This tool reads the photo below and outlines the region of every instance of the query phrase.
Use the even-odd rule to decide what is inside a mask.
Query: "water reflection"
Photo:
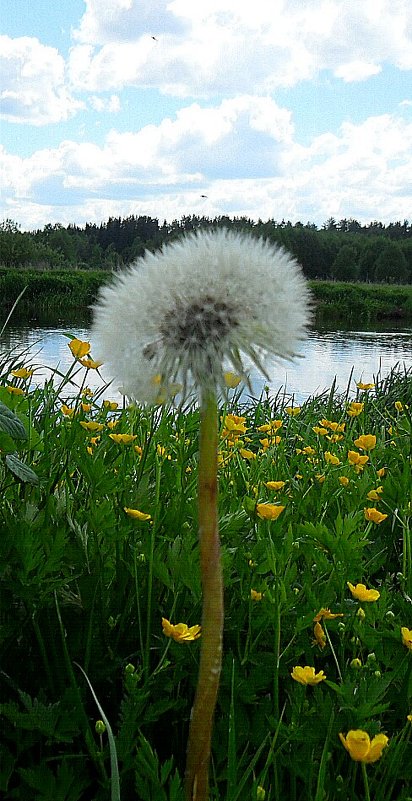
[[[344,330],[313,330],[301,348],[300,358],[291,363],[271,363],[268,368],[269,382],[252,372],[252,383],[254,394],[259,396],[265,384],[269,386],[270,393],[274,395],[280,391],[295,396],[295,401],[299,403],[309,396],[329,389],[335,378],[339,391],[345,391],[351,379],[351,390],[356,391],[355,380],[369,382],[378,376],[383,378],[397,363],[408,369],[412,367],[412,328],[393,328],[386,330]],[[32,362],[37,366],[35,382],[42,384],[55,368],[64,374],[74,362],[68,347],[68,339],[64,334],[69,331],[80,339],[89,340],[89,331],[86,326],[78,327],[67,325],[58,327],[30,326],[9,327],[4,333],[0,345],[0,353],[7,353],[10,348],[27,351],[25,362]],[[100,388],[103,380],[93,371],[89,371],[87,382],[91,388]],[[112,386],[104,392],[106,397],[118,397]],[[111,377],[107,375],[103,366],[100,371],[104,380],[109,381]]]

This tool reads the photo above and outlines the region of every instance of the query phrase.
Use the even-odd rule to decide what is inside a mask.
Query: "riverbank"
[[[13,315],[14,320],[47,320],[52,323],[54,318],[61,319],[63,314],[71,314],[75,312],[87,318],[88,312],[97,295],[99,287],[110,280],[112,272],[100,270],[55,270],[51,271],[4,269],[0,270],[0,295],[2,303],[0,314],[0,321],[4,322],[19,295],[23,294]],[[344,321],[370,323],[382,320],[394,320],[407,323],[412,322],[412,285],[400,285],[313,280],[309,282],[314,299],[316,323],[321,324]]]

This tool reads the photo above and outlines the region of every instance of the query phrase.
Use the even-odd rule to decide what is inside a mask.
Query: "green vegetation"
[[[24,292],[13,314],[13,320],[20,319],[40,320],[44,317],[48,323],[53,322],[53,314],[58,320],[73,312],[87,316],[101,285],[110,280],[111,272],[99,270],[49,270],[45,271],[5,269],[0,269],[0,293],[6,315],[10,310],[21,292]],[[342,321],[350,321],[366,323],[382,320],[393,320],[410,322],[412,318],[412,285],[350,283],[334,281],[312,280],[310,284],[315,304],[316,320],[319,324]]]
[[[14,353],[0,357],[0,492],[1,688],[2,751],[0,789],[5,800],[29,798],[33,801],[106,801],[109,797],[126,801],[181,801],[188,724],[198,669],[201,599],[197,539],[198,409],[118,407],[101,399],[111,397],[107,388],[91,397],[87,389],[88,371],[75,358],[68,374],[37,388],[31,386],[30,366]],[[331,392],[309,399],[299,410],[289,398],[241,400],[237,395],[220,410],[220,515],[226,606],[223,667],[213,741],[212,798],[216,801],[360,801],[409,801],[412,776],[412,633],[411,444],[412,374],[397,372],[370,388],[358,388],[355,401]],[[338,736],[359,729],[378,739],[371,752],[362,744],[349,754]],[[359,763],[351,756],[366,758],[376,756],[373,764]]]
[[[87,224],[82,228],[75,225],[48,224],[41,231],[21,232],[17,223],[9,219],[0,224],[0,264],[13,268],[33,266],[40,269],[112,269],[132,262],[147,249],[153,251],[182,234],[204,228],[224,226],[266,238],[283,246],[293,253],[302,266],[306,277],[313,279],[333,279],[347,281],[383,282],[397,284],[412,283],[412,227],[408,221],[391,223],[386,226],[376,221],[364,226],[354,219],[336,221],[332,217],[319,229],[312,223],[305,224],[271,220],[257,222],[245,217],[201,217],[190,215],[170,223],[145,216],[122,218],[111,218],[101,225]]]

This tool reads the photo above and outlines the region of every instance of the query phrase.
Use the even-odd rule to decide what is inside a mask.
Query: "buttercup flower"
[[[80,421],[80,424],[85,430],[93,432],[98,432],[103,430],[104,429],[104,425],[96,422],[97,421]]]
[[[376,762],[382,755],[382,751],[387,745],[389,741],[387,736],[383,734],[376,735],[371,741],[367,732],[360,730],[350,730],[346,736],[339,732],[340,740],[354,761],[370,763]]]
[[[365,434],[354,440],[354,443],[359,449],[367,451],[374,449],[376,445],[376,436],[369,434]]]
[[[285,485],[285,481],[267,481],[269,482],[265,482],[265,485],[268,489],[276,491],[281,490]]]
[[[290,416],[297,416],[299,415],[301,411],[301,407],[297,406],[295,407],[287,407],[285,408],[285,412]]]
[[[139,510],[126,507],[124,507],[124,511],[125,511],[127,515],[133,519],[138,520],[143,522],[147,521],[151,519],[151,515],[140,511]]]
[[[365,391],[367,391],[374,388],[374,383],[367,383],[357,382],[356,385],[358,389]]]
[[[387,514],[379,512],[380,511],[373,507],[371,508],[364,508],[364,515],[366,520],[374,522],[375,524],[379,524],[385,520],[388,516]]]
[[[109,434],[109,438],[110,438],[117,444],[129,444],[133,442],[137,437],[137,435],[121,434]]]
[[[262,593],[251,588],[250,593],[251,600],[255,601],[259,601],[263,598]]]
[[[314,644],[316,644],[321,648],[319,649],[324,649],[326,645],[326,635],[324,630],[320,623],[321,622],[316,622],[314,628],[314,638],[315,636]]]
[[[315,668],[311,666],[307,666],[303,667],[299,666],[294,666],[291,675],[294,680],[303,685],[315,685],[326,679],[326,676],[322,670],[315,674]]]
[[[123,392],[139,401],[154,403],[158,390],[152,380],[160,374],[164,388],[176,381],[181,382],[183,398],[192,388],[225,387],[224,374],[232,369],[247,382],[247,360],[267,375],[265,366],[269,357],[292,358],[304,334],[309,320],[307,286],[297,262],[286,251],[263,240],[225,230],[198,232],[166,245],[159,254],[146,252],[133,266],[116,277],[113,284],[102,289],[95,309],[92,336],[98,358],[104,361],[109,372],[122,387]]]
[[[170,637],[176,641],[181,643],[196,640],[201,636],[201,626],[196,625],[189,627],[184,623],[172,624],[166,618],[162,618],[162,626],[164,634],[168,637]]]
[[[352,402],[348,404],[347,412],[348,416],[354,417],[359,416],[362,412],[364,408],[364,403],[362,402]]]
[[[73,338],[68,344],[69,349],[70,349],[73,355],[76,359],[80,359],[87,355],[90,351],[91,346],[89,342],[83,341],[77,338]]]
[[[401,627],[402,644],[405,646],[410,650],[412,651],[412,630],[410,630],[406,627]]]
[[[360,601],[365,602],[371,602],[375,601],[379,599],[380,595],[379,591],[372,589],[367,589],[365,585],[361,583],[359,583],[355,586],[349,582],[347,582],[347,586],[348,586],[354,598]]]
[[[285,507],[280,505],[265,503],[258,503],[256,506],[256,512],[258,516],[262,519],[271,520],[276,520],[280,515],[283,511]]]
[[[26,368],[22,367],[11,371],[11,374],[15,377],[23,379],[26,379],[32,376],[34,372],[34,370],[30,370]]]
[[[328,609],[330,608],[324,608],[322,607],[312,621],[317,622],[324,620],[334,619],[339,617],[343,617],[345,615],[342,613],[333,613]]]

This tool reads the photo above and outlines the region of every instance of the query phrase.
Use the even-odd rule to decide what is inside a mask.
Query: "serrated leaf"
[[[5,462],[10,471],[18,478],[25,483],[29,483],[35,485],[39,484],[39,478],[35,472],[23,462],[14,454],[7,454],[5,458]]]
[[[27,439],[27,433],[20,419],[4,404],[0,400],[0,430],[17,439]]]

